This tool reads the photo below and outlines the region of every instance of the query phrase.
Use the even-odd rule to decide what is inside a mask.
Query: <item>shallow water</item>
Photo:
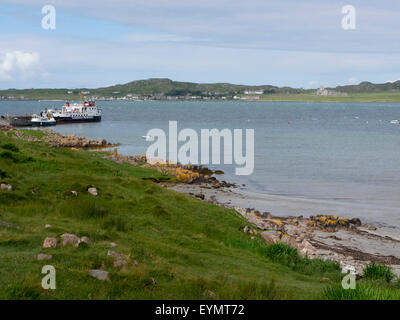
[[[357,216],[400,226],[400,172],[399,168],[400,150],[400,126],[388,123],[393,119],[400,119],[400,103],[308,103],[286,102],[150,102],[97,102],[103,110],[103,121],[98,123],[56,125],[55,130],[64,133],[73,133],[91,138],[102,137],[110,141],[121,143],[120,152],[127,155],[144,154],[149,143],[140,138],[150,129],[160,128],[168,132],[168,120],[178,120],[178,129],[193,128],[200,134],[200,129],[225,128],[233,129],[246,128],[255,129],[255,168],[252,176],[234,176],[235,165],[209,166],[226,171],[224,179],[246,185],[246,190],[275,197],[273,209],[280,214],[302,214],[309,210],[309,215],[326,212],[345,215]],[[0,101],[0,114],[20,114],[38,112],[46,107],[59,106],[63,102],[14,102]]]

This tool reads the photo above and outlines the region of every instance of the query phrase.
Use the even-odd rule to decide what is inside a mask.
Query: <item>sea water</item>
[[[254,173],[249,176],[235,176],[234,165],[210,165],[211,169],[222,169],[225,173],[220,179],[245,185],[244,191],[273,199],[273,214],[322,214],[327,213],[364,218],[400,227],[400,125],[391,124],[389,120],[400,119],[400,103],[328,103],[280,102],[247,102],[227,101],[223,102],[105,101],[98,101],[97,105],[103,110],[102,122],[57,125],[54,129],[62,133],[73,133],[96,139],[100,137],[108,141],[122,143],[118,151],[125,155],[144,154],[151,143],[142,138],[150,129],[159,128],[168,133],[168,120],[178,120],[178,129],[191,128],[200,133],[200,129],[255,129],[255,160]],[[61,106],[63,101],[0,101],[0,114],[12,114],[39,113],[42,109]]]

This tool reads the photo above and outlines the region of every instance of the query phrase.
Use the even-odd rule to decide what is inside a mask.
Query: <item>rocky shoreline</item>
[[[370,262],[374,262],[392,266],[394,272],[400,276],[400,229],[383,226],[376,226],[365,223],[357,218],[341,217],[330,215],[318,215],[306,217],[300,216],[275,216],[269,212],[261,212],[256,209],[241,206],[243,198],[248,203],[259,204],[259,200],[252,202],[251,194],[241,193],[236,184],[220,181],[214,176],[224,172],[214,172],[203,166],[191,165],[182,165],[178,163],[163,162],[159,159],[146,159],[146,156],[122,156],[115,147],[104,157],[118,163],[128,163],[146,168],[151,168],[176,178],[177,184],[160,180],[153,181],[166,188],[193,196],[203,201],[234,210],[244,218],[248,224],[243,228],[243,232],[248,233],[252,239],[258,234],[268,243],[276,243],[281,242],[297,249],[299,253],[312,259],[316,258],[338,262],[341,266],[354,269],[358,275],[362,275],[364,266]],[[13,137],[31,142],[40,141],[46,142],[52,147],[64,147],[74,149],[110,148],[118,145],[108,143],[105,139],[92,140],[74,135],[64,135],[48,129],[44,129],[45,136],[40,139],[9,127],[2,129],[0,122],[0,129],[6,132],[14,131]]]
[[[359,218],[348,218],[329,215],[318,215],[306,217],[300,216],[275,216],[269,212],[261,212],[253,208],[246,208],[235,205],[235,199],[243,196],[239,191],[228,188],[212,189],[206,184],[163,184],[167,188],[196,197],[201,200],[235,210],[248,221],[248,225],[242,230],[246,233],[252,232],[252,238],[258,233],[268,243],[274,243],[281,242],[298,249],[299,254],[312,258],[336,261],[343,267],[349,267],[355,270],[357,274],[361,276],[366,263],[375,262],[391,266],[396,274],[400,275],[400,229],[363,223]]]
[[[297,249],[299,254],[312,259],[316,258],[335,261],[343,267],[353,269],[358,275],[362,275],[365,265],[371,262],[375,262],[391,266],[396,274],[400,275],[400,230],[392,228],[364,223],[358,218],[349,218],[330,215],[319,215],[307,217],[299,216],[275,216],[268,212],[261,212],[253,208],[247,208],[236,205],[245,196],[238,189],[237,185],[218,180],[212,171],[202,166],[164,163],[158,159],[148,159],[144,156],[121,156],[115,148],[106,158],[121,163],[126,162],[146,168],[152,168],[166,174],[175,176],[178,183],[155,181],[166,188],[195,197],[200,200],[234,210],[247,220],[248,224],[243,228],[243,232],[250,233],[253,238],[257,233],[268,243],[276,243],[281,242]]]
[[[107,148],[114,147],[120,144],[113,144],[108,142],[104,139],[100,138],[97,140],[93,139],[89,139],[84,136],[79,136],[79,137],[74,134],[62,134],[50,129],[46,128],[42,130],[44,134],[43,138],[39,138],[34,135],[27,135],[22,131],[12,126],[0,123],[0,130],[4,132],[4,134],[13,133],[11,137],[18,139],[30,142],[43,142],[47,143],[52,147],[61,147],[77,149],[84,149]]]

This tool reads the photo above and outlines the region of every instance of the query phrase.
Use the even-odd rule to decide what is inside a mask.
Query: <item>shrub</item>
[[[17,162],[17,160],[13,154],[9,151],[4,151],[0,153],[0,157],[4,159],[8,159],[13,161],[16,162]]]
[[[384,280],[388,282],[391,282],[395,277],[395,276],[390,266],[380,265],[373,262],[369,264],[364,268],[363,278],[365,279],[372,280]]]
[[[7,177],[7,172],[1,169],[0,170],[0,178],[4,178]]]
[[[24,156],[19,154],[15,154],[9,151],[4,151],[0,153],[0,158],[7,159],[8,159],[14,162],[15,163],[23,163],[35,161],[35,159],[30,156]]]
[[[4,143],[6,144],[2,144],[1,146],[4,150],[5,149],[15,152],[19,152],[19,148],[13,144],[11,143]]]

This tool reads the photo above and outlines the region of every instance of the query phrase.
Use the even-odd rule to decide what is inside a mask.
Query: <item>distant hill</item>
[[[391,92],[400,91],[400,79],[399,81],[393,82],[389,82],[382,84],[374,84],[370,82],[361,82],[360,84],[356,85],[338,86],[334,88],[335,90],[349,93],[353,92],[364,93],[370,92],[368,93],[375,92]]]
[[[138,80],[123,84],[119,84],[107,87],[92,89],[86,88],[66,89],[22,89],[20,90],[16,89],[0,90],[0,96],[13,96],[17,98],[23,95],[25,99],[33,98],[32,99],[72,98],[78,96],[79,92],[88,92],[88,95],[93,96],[93,95],[107,97],[122,97],[128,94],[143,95],[163,95],[168,96],[205,95],[213,94],[218,95],[233,95],[243,93],[246,91],[261,91],[267,94],[290,94],[307,93],[306,89],[296,89],[288,87],[279,88],[275,86],[267,85],[254,86],[248,85],[239,85],[227,83],[219,83],[207,84],[175,81],[168,79],[158,78],[143,80]]]
[[[260,90],[266,93],[301,93],[307,91],[303,89],[296,89],[287,87],[281,88],[269,85],[252,86],[246,85],[239,85],[227,83],[214,83],[206,84],[174,81],[166,78],[155,78],[151,79],[133,81],[125,84],[121,84],[103,88],[101,88],[91,91],[98,93],[106,93],[111,94],[114,92],[119,92],[123,94],[133,93],[138,94],[154,94],[177,95],[183,95],[188,94],[199,95],[206,92],[211,92],[223,94],[237,94],[242,93],[247,90],[252,91],[256,91]]]
[[[256,86],[250,85],[223,83],[199,83],[175,81],[164,78],[152,78],[150,79],[133,81],[125,84],[119,84],[111,86],[98,88],[79,88],[73,89],[61,88],[53,89],[49,88],[43,89],[16,89],[0,90],[0,99],[24,99],[39,100],[50,99],[73,100],[79,99],[80,92],[88,98],[95,96],[99,98],[120,98],[129,95],[134,95],[158,97],[175,96],[201,96],[232,97],[236,95],[240,95],[246,92],[249,96],[256,91],[259,96],[262,91],[262,99],[286,99],[298,99],[294,97],[301,95],[302,99],[309,100],[311,99],[304,96],[311,96],[315,95],[316,89],[309,89],[285,87],[280,87],[269,85],[260,85]],[[354,95],[367,93],[370,94],[376,93],[382,95],[393,93],[399,93],[395,99],[400,100],[400,80],[395,82],[390,82],[382,84],[374,84],[370,82],[363,82],[357,85],[338,86],[334,88],[326,88],[334,91],[343,92]]]

